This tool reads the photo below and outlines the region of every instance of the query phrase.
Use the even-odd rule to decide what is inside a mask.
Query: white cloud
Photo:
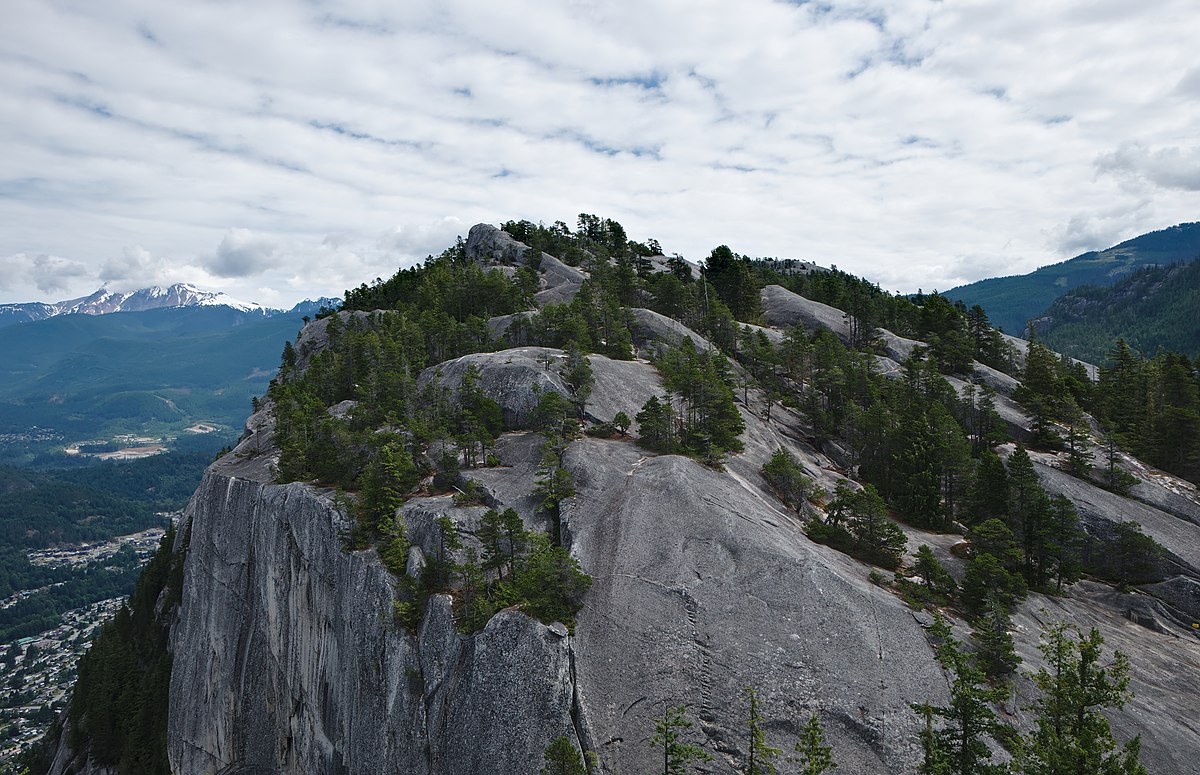
[[[88,268],[82,263],[58,256],[43,254],[32,255],[21,253],[0,257],[0,292],[15,293],[31,293],[31,286],[47,296],[66,291],[73,286],[76,280],[89,274]]]
[[[1169,147],[1152,150],[1138,143],[1125,143],[1115,151],[1101,156],[1097,161],[1097,167],[1101,172],[1110,173],[1120,177],[1144,180],[1164,188],[1188,191],[1200,191],[1200,147],[1194,146],[1189,148]]]
[[[272,239],[258,235],[246,229],[231,229],[222,239],[213,256],[205,262],[206,268],[219,277],[232,278],[244,278],[259,275],[279,264],[281,258],[278,247]]]
[[[942,288],[986,274],[1019,272],[1194,216],[1200,164],[1194,142],[1200,118],[1194,48],[1200,25],[1190,0],[941,3],[934,0],[840,0],[818,3],[614,0],[610,2],[414,2],[273,0],[232,10],[222,3],[170,6],[135,0],[69,6],[13,0],[0,51],[0,254],[26,262],[0,295],[84,293],[98,285],[186,279],[267,303],[338,292],[439,251],[476,221],[567,219],[584,210],[618,219],[634,237],[656,237],[667,250],[701,258],[719,242],[749,254],[791,256],[835,264],[898,289]],[[46,254],[88,270],[33,273],[35,256]]]

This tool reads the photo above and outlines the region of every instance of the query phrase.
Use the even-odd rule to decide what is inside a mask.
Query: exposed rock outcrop
[[[648,309],[639,308],[628,310],[632,319],[631,332],[634,344],[640,349],[655,353],[665,347],[677,345],[689,337],[698,348],[708,350],[715,349],[706,339],[678,321]]]
[[[773,326],[784,328],[799,324],[812,331],[819,327],[829,329],[844,342],[849,343],[850,329],[843,311],[831,306],[811,300],[773,284],[762,289],[761,299],[764,318]],[[986,385],[1000,394],[1009,395],[1019,385],[1016,379],[984,364],[972,362],[972,381]],[[922,342],[899,336],[885,329],[880,329],[880,344],[887,357],[897,363],[903,363],[917,346],[925,346]],[[1005,335],[1004,339],[1014,347],[1018,366],[1023,367],[1029,341]],[[1096,366],[1075,359],[1071,360],[1082,365],[1092,379],[1097,379],[1098,371]]]
[[[559,374],[567,355],[561,350],[537,347],[522,347],[491,353],[480,353],[463,356],[422,372],[419,384],[423,385],[435,379],[452,393],[456,392],[468,368],[473,366],[481,372],[480,389],[502,407],[507,428],[528,428],[541,393],[554,390],[569,398],[572,393]],[[595,382],[591,397],[585,407],[584,417],[593,422],[611,422],[619,411],[632,419],[650,397],[663,395],[663,388],[657,373],[645,363],[616,360],[600,355],[590,355],[589,359]]]
[[[533,265],[541,274],[541,288],[534,297],[539,306],[551,303],[563,303],[571,300],[588,275],[584,271],[568,265],[551,255],[533,250],[507,233],[488,224],[477,224],[470,229],[465,245],[466,257],[490,265]]]

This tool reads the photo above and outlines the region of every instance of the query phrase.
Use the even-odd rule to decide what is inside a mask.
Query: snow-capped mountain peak
[[[205,306],[226,306],[241,312],[271,315],[283,312],[254,303],[236,299],[222,292],[207,291],[188,283],[177,283],[165,287],[155,286],[127,292],[113,291],[105,286],[88,296],[52,303],[0,304],[0,325],[38,320],[65,314],[78,314],[99,315],[121,312],[140,312],[154,309]]]

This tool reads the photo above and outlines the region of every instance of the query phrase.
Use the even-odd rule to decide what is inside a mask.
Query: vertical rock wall
[[[302,484],[272,485],[252,476],[231,456],[209,470],[191,505],[191,536],[180,622],[175,632],[168,748],[176,772],[402,773],[533,772],[540,766],[547,728],[572,732],[568,638],[516,612],[501,613],[476,637],[462,637],[454,629],[448,598],[435,597],[418,638],[401,631],[392,619],[393,581],[372,552],[344,552],[339,534],[346,526],[328,496]]]

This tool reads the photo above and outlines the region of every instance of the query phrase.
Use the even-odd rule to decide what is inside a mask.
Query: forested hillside
[[[0,465],[0,600],[22,590],[38,590],[0,609],[0,643],[35,634],[56,626],[63,612],[100,600],[127,594],[132,590],[140,566],[136,557],[128,550],[83,568],[31,564],[28,553],[32,550],[90,542],[97,543],[118,536],[169,524],[162,514],[181,510],[198,484],[203,467],[211,461],[217,438],[192,439],[181,449],[147,459],[119,463],[107,462],[72,469],[43,471]]]
[[[1200,356],[1200,273],[1200,260],[1162,266],[1142,268],[1112,286],[1085,285],[1075,289],[1060,297],[1034,321],[1039,334],[1048,345],[1057,350],[1094,363],[1106,361],[1113,343],[1120,337],[1134,350],[1152,356],[1161,349],[1183,353],[1192,357]]]
[[[1134,238],[1102,251],[1085,253],[1063,262],[1043,267],[1024,275],[986,279],[946,291],[945,296],[971,305],[978,304],[983,306],[996,324],[1009,334],[1022,336],[1027,322],[1047,309],[1057,297],[1082,285],[1109,286],[1129,276],[1139,268],[1188,261],[1200,255],[1200,223],[1185,223]]]

